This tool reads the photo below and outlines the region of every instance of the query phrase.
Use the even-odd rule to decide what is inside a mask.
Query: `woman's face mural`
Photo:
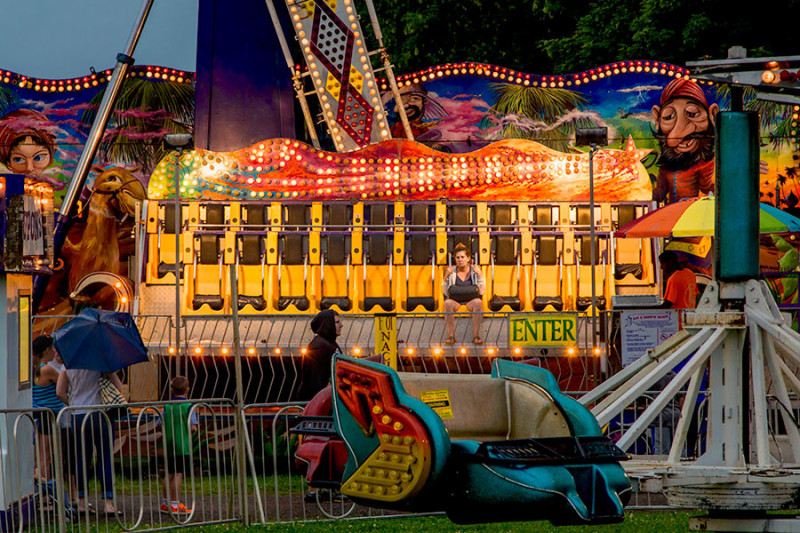
[[[25,136],[12,146],[10,152],[7,166],[12,172],[35,177],[41,175],[44,170],[49,166],[52,161],[51,155],[46,145],[42,144],[32,136]]]
[[[11,172],[35,177],[39,177],[53,162],[53,157],[56,149],[55,136],[52,132],[54,126],[45,115],[38,111],[30,109],[18,109],[7,114],[0,119],[0,162]]]

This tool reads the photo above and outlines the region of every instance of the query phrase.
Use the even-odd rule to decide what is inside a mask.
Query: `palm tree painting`
[[[758,113],[762,130],[770,132],[769,137],[773,150],[778,150],[789,145],[792,117],[791,106],[770,101],[756,99],[756,90],[751,87],[743,87],[744,110]],[[721,107],[730,107],[730,88],[728,84],[719,85],[716,91],[716,97]]]
[[[499,83],[489,85],[496,97],[495,102],[487,116],[480,125],[484,128],[501,125],[500,138],[512,138],[533,140],[558,151],[568,151],[568,141],[578,128],[596,125],[587,113],[576,113],[588,103],[588,99],[578,92],[566,89],[556,88],[526,87],[515,84]]]
[[[158,81],[136,78],[127,78],[123,84],[101,146],[100,155],[103,163],[140,166],[143,174],[148,175],[165,154],[161,141],[164,135],[172,133],[193,133],[194,97],[194,86],[190,84],[166,81]],[[91,126],[105,91],[100,91],[91,101],[81,116],[81,122],[87,132]]]
[[[16,107],[18,99],[15,93],[9,88],[3,84],[0,84],[0,116],[2,116]]]

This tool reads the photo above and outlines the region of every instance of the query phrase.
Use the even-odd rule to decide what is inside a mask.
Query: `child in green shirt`
[[[184,515],[189,514],[193,511],[188,508],[179,500],[184,476],[192,467],[192,437],[191,433],[197,430],[198,422],[197,415],[190,402],[186,401],[189,390],[189,380],[183,376],[178,376],[171,381],[171,391],[173,401],[185,400],[180,403],[171,403],[164,406],[163,417],[163,426],[166,466],[164,484],[164,492],[161,505],[161,512]]]

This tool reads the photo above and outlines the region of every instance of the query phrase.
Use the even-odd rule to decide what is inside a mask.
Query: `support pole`
[[[667,463],[675,464],[680,462],[681,452],[685,443],[687,442],[693,412],[697,405],[697,401],[702,383],[703,377],[708,365],[706,364],[700,366],[692,376],[690,380],[679,420],[668,457]],[[693,456],[692,450],[687,449],[687,456]]]
[[[755,433],[756,455],[757,465],[762,468],[767,468],[772,465],[769,442],[768,416],[759,416],[760,413],[768,413],[764,354],[764,341],[761,331],[756,324],[751,322],[749,326],[750,360],[750,378],[752,390],[753,412],[757,414],[753,418]],[[750,458],[745,456],[746,461],[750,463]],[[748,377],[744,375],[743,380]],[[749,435],[745,434],[743,439]]]
[[[777,400],[781,403],[780,412],[791,446],[794,461],[797,462],[800,457],[800,433],[798,430],[797,422],[789,411],[791,403],[778,356],[775,349],[772,339],[767,335],[764,339],[765,354],[768,368]]]
[[[597,145],[593,143],[590,145],[589,160],[589,190],[590,212],[590,255],[591,277],[591,300],[592,318],[591,322],[592,326],[592,353],[593,359],[597,354],[597,325],[596,288],[596,275],[595,271],[596,257],[595,228],[595,209],[593,163],[594,154],[597,150]]]
[[[269,11],[273,24],[276,35],[278,39],[286,62],[288,67],[292,73],[292,78],[293,86],[302,110],[307,129],[308,128],[312,143],[315,148],[320,149],[320,145],[316,130],[303,86],[302,77],[297,68],[292,58],[290,49],[283,33],[283,30],[272,0],[264,0]]]
[[[414,140],[414,136],[409,123],[405,109],[393,71],[389,56],[384,46],[376,12],[372,0],[365,0],[373,29],[381,54],[381,58],[391,90],[398,108],[398,112],[404,131],[408,140]]]
[[[240,340],[238,306],[238,284],[236,266],[231,263],[229,270],[232,318],[234,359],[236,390],[236,410],[243,415],[235,417],[237,428],[236,450],[241,508],[245,526],[249,526],[250,522],[246,484],[247,469],[245,459],[246,448],[243,442],[247,434],[244,425],[244,399]],[[234,252],[238,254],[238,248]]]
[[[716,341],[709,341],[691,357],[685,365],[654,400],[628,429],[616,444],[623,450],[628,449],[655,418],[666,407],[667,403],[675,399],[681,387],[696,373],[705,366],[706,362],[713,354],[720,341],[725,336],[725,330],[721,328],[716,330],[712,338]],[[669,372],[671,368],[665,368],[663,372]]]
[[[69,223],[79,197],[85,185],[89,170],[98,150],[112,111],[124,81],[130,68],[134,63],[133,55],[154,0],[143,0],[142,7],[128,40],[125,52],[117,54],[117,62],[110,78],[91,128],[87,137],[87,141],[79,159],[59,211],[55,218],[54,233],[54,257],[58,257],[67,235]],[[37,309],[43,295],[49,278],[40,275],[36,280],[33,309]]]
[[[175,348],[175,367],[178,375],[180,372],[181,334],[181,299],[180,276],[180,268],[182,253],[180,238],[182,231],[180,189],[180,161],[182,153],[182,147],[178,147],[175,163],[174,176],[174,184],[175,190],[174,194],[175,214],[175,269],[174,273],[175,277],[175,339],[176,343]]]
[[[601,410],[597,407],[592,411],[601,427],[608,423],[633,401],[647,391],[649,387],[668,373],[673,368],[687,357],[685,350],[679,350],[669,357],[663,360],[634,386],[607,407]],[[716,328],[706,339],[694,355],[690,355],[692,359],[705,358],[707,353],[712,353],[725,339],[726,332],[724,328]]]

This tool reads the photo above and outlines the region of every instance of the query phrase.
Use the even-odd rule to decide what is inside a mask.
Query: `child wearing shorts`
[[[192,437],[191,433],[197,430],[198,421],[196,412],[192,410],[192,404],[186,400],[189,390],[189,380],[183,376],[178,376],[172,380],[171,385],[172,398],[174,402],[184,401],[179,403],[171,403],[164,406],[163,417],[163,428],[166,464],[164,483],[164,492],[160,508],[161,512],[183,515],[189,514],[193,511],[180,501],[183,479],[186,473],[191,472],[192,464]]]

